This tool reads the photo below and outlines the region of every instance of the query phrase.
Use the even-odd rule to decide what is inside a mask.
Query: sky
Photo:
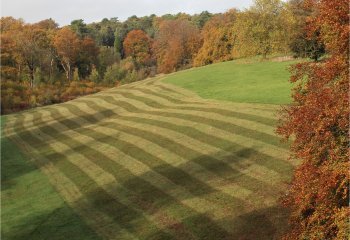
[[[152,14],[161,15],[168,13],[172,13],[185,12],[190,14],[199,13],[206,10],[212,13],[224,12],[231,8],[235,8],[242,9],[247,8],[252,4],[253,0],[96,0],[10,0],[1,0],[1,16],[11,16],[17,18],[22,18],[25,22],[32,23],[37,22],[44,19],[51,18],[55,20],[61,26],[69,24],[73,19],[83,19],[85,23],[89,23],[99,21],[105,18],[118,17],[119,20],[124,20],[133,15],[139,16],[139,17]]]

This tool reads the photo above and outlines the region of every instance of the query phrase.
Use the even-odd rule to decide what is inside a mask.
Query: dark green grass
[[[1,227],[1,237],[6,240],[15,239],[32,240],[43,239],[85,239],[90,240],[99,238],[73,211],[63,200],[50,184],[47,177],[41,171],[28,161],[29,159],[7,138],[3,136],[1,138]],[[2,126],[6,118],[2,116]]]
[[[297,61],[279,62],[264,62],[242,63],[234,61],[219,63],[211,65],[178,72],[167,76],[163,81],[166,83],[170,83],[187,89],[197,93],[201,97],[209,99],[226,100],[236,102],[255,103],[278,104],[287,104],[291,102],[290,91],[292,86],[289,82],[289,75],[288,67]]]

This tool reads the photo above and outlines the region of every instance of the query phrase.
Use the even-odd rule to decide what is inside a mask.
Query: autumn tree
[[[260,55],[264,58],[271,53],[280,52],[287,52],[288,48],[289,30],[289,25],[288,18],[284,14],[284,6],[282,0],[256,0],[253,6],[247,10],[239,14],[235,26],[235,32],[237,35],[236,43],[237,47],[235,54],[238,57]]]
[[[42,64],[41,69],[48,77],[48,78],[51,82],[55,82],[54,75],[54,70],[57,70],[57,55],[56,50],[54,46],[53,40],[58,29],[58,25],[53,19],[49,18],[38,22],[33,24],[36,27],[43,30],[45,32],[47,39],[47,43],[45,46],[45,54],[42,59],[45,63],[46,64]]]
[[[132,31],[128,33],[123,43],[124,52],[126,57],[130,56],[133,60],[136,66],[144,66],[150,63],[151,59],[151,44],[152,44],[151,40],[145,32],[141,30],[132,30]]]
[[[41,67],[46,59],[46,56],[50,54],[49,49],[50,40],[47,35],[45,30],[38,27],[34,25],[26,24],[21,31],[17,33],[15,38],[16,44],[17,49],[20,56],[23,64],[28,69],[30,82],[31,87],[34,87],[34,74],[37,68]]]
[[[57,51],[58,56],[60,60],[60,62],[66,74],[68,81],[70,81],[72,77],[72,71],[75,63],[76,63],[80,50],[80,46],[81,42],[77,35],[71,30],[67,27],[60,29],[57,33],[54,39],[54,45]]]
[[[181,67],[186,66],[190,66],[193,60],[202,44],[202,41],[199,30],[192,24],[187,20],[164,20],[159,23],[159,30],[157,34],[155,39],[154,50],[156,55],[158,67],[158,71],[166,73],[178,70]]]
[[[84,37],[80,42],[79,52],[76,63],[77,68],[78,66],[79,72],[83,78],[87,76],[91,73],[92,69],[92,66],[97,64],[98,63],[98,59],[99,49],[93,39],[89,37]]]
[[[1,69],[0,67],[1,73],[1,78],[8,80],[18,80],[18,76],[21,71],[20,56],[17,51],[15,38],[17,34],[22,31],[24,25],[24,21],[15,19],[12,17],[1,17],[0,22],[1,26],[0,31],[1,45],[0,43]]]
[[[291,148],[294,157],[302,160],[301,164],[295,171],[290,190],[284,200],[284,204],[290,208],[292,212],[290,220],[291,227],[284,239],[349,239],[349,219],[350,215],[349,204],[349,140],[348,136],[349,124],[349,85],[348,81],[349,73],[349,2],[341,0],[313,0],[307,2],[316,8],[318,14],[310,19],[309,32],[319,31],[321,39],[324,43],[329,56],[322,63],[300,63],[293,67],[291,81],[297,85],[293,91],[293,105],[285,108],[277,131],[285,137],[293,140]]]
[[[224,14],[220,14],[215,16],[208,21],[202,30],[203,44],[194,60],[194,65],[198,66],[210,64],[216,62],[231,60],[233,57],[232,52],[235,44],[236,36],[234,31],[234,27],[235,21],[237,14],[237,10],[230,10]]]

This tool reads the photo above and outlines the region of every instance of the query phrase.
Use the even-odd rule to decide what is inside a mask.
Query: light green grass
[[[292,86],[289,82],[289,75],[288,67],[297,61],[277,62],[273,62],[269,61],[263,62],[242,63],[242,60],[237,60],[200,67],[178,72],[165,77],[164,82],[173,84],[187,89],[197,93],[201,97],[209,99],[226,100],[236,102],[260,103],[275,104],[287,104],[291,102],[290,91]]]
[[[84,223],[63,200],[61,196],[56,192],[50,184],[47,177],[29,161],[28,157],[22,153],[17,146],[6,137],[2,135],[1,140],[1,180],[2,184],[1,197],[1,237],[6,240],[15,239],[31,240],[42,239],[99,239],[99,237],[92,231]],[[2,126],[6,118],[2,117]]]
[[[42,172],[29,163],[12,143],[3,154],[19,153],[10,157],[3,164],[3,169],[10,169],[4,176],[7,189],[3,189],[3,231],[9,239],[21,239],[62,239],[95,239],[97,235],[104,239],[209,239],[277,239],[287,227],[287,211],[278,204],[278,200],[285,188],[295,164],[288,161],[288,146],[280,142],[274,131],[278,106],[274,105],[224,102],[202,99],[192,92],[163,82],[159,77],[112,89],[65,103],[39,108],[8,116],[5,126],[7,137],[26,149],[27,156],[35,156],[34,161]],[[197,69],[168,76],[172,78],[180,74],[187,74]],[[65,214],[58,215],[54,212],[64,208]],[[87,223],[94,233],[82,223]],[[54,188],[47,182],[49,178]]]

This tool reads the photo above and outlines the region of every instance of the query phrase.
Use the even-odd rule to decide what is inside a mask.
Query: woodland
[[[104,19],[100,22],[87,24],[81,19],[73,20],[70,25],[61,27],[51,18],[32,24],[10,17],[1,17],[1,110],[2,114],[39,106],[67,101],[79,96],[97,92],[106,88],[136,81],[162,73],[167,73],[224,61],[259,55],[263,59],[274,55],[301,58],[310,57],[316,61],[325,53],[324,44],[318,40],[318,29],[310,35],[306,29],[308,19],[316,14],[314,7],[304,8],[304,0],[292,0],[285,2],[278,0],[258,0],[251,8],[243,10],[232,9],[224,13],[212,14],[207,11],[193,15],[182,13],[159,16],[153,15],[141,17],[131,16],[125,21],[119,21],[118,18]]]

